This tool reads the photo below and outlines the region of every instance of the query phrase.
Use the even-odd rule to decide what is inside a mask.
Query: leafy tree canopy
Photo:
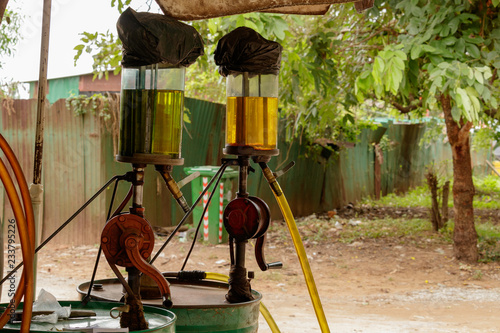
[[[455,122],[478,124],[487,115],[495,115],[498,107],[498,78],[497,71],[500,66],[500,22],[495,2],[451,0],[446,1],[434,0],[403,0],[379,4],[380,15],[390,11],[396,20],[395,30],[399,32],[387,39],[382,50],[375,55],[372,62],[366,64],[362,73],[356,80],[356,94],[359,100],[366,98],[367,94],[374,93],[376,98],[384,98],[400,111],[405,113],[415,109],[421,113],[427,110],[442,112],[438,97],[442,94],[449,95],[452,102],[452,117]]]
[[[19,32],[22,20],[22,16],[18,13],[11,10],[12,9],[7,8],[5,12],[2,20],[0,26],[0,54],[7,56],[12,56],[15,50],[15,46],[16,46],[20,39]],[[0,97],[10,96],[14,94],[13,89],[15,89],[15,85],[12,84],[12,82],[5,82],[1,81],[0,84]],[[0,70],[4,65],[0,60]]]

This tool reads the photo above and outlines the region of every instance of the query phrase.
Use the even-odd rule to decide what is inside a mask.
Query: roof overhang
[[[164,14],[179,20],[190,21],[253,12],[267,12],[289,14],[314,15],[324,15],[332,4],[345,3],[354,2],[356,9],[361,11],[372,7],[374,0],[362,0],[358,1],[354,0],[192,0],[188,1],[170,0],[155,0],[158,4]]]

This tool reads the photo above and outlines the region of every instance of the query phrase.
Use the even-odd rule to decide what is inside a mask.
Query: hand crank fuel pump
[[[244,27],[240,27],[223,37],[218,43],[214,58],[219,68],[219,73],[227,78],[226,145],[223,153],[237,156],[237,163],[240,171],[238,197],[229,203],[224,212],[224,224],[230,236],[230,244],[231,266],[229,282],[229,289],[226,299],[230,302],[241,302],[251,299],[249,280],[246,276],[245,261],[245,245],[248,239],[256,238],[255,253],[257,261],[261,270],[282,267],[281,263],[266,263],[263,254],[264,237],[270,220],[269,207],[260,199],[247,194],[247,176],[251,169],[250,159],[259,164],[269,184],[287,224],[303,271],[307,286],[322,332],[329,332],[328,325],[304,248],[289,205],[276,179],[292,167],[293,162],[280,171],[272,172],[267,164],[271,158],[279,153],[276,145],[278,118],[278,74],[280,66],[282,48],[278,43],[267,40],[251,29]]]
[[[219,73],[226,77],[227,106],[226,113],[226,139],[225,154],[236,155],[239,168],[239,184],[237,197],[228,204],[223,213],[224,225],[230,236],[230,244],[231,266],[228,293],[225,298],[230,302],[242,302],[252,299],[250,284],[245,266],[245,247],[249,239],[256,239],[255,254],[259,267],[263,270],[282,267],[281,262],[266,264],[263,249],[265,235],[270,223],[270,213],[268,205],[261,199],[247,193],[247,176],[251,169],[250,160],[266,163],[273,157],[279,154],[277,146],[278,110],[278,74],[280,66],[282,47],[278,43],[266,40],[252,29],[241,27],[224,36],[218,43],[215,55],[216,64],[220,66]]]
[[[185,199],[171,175],[173,166],[182,165],[184,161],[181,156],[181,151],[184,99],[185,68],[194,62],[198,56],[203,54],[203,46],[201,38],[194,28],[162,15],[146,13],[138,13],[129,8],[121,15],[117,24],[119,35],[124,47],[123,58],[119,151],[116,157],[117,162],[132,163],[133,171],[128,174],[131,185],[132,206],[127,214],[118,212],[107,221],[101,236],[101,247],[109,264],[126,291],[125,301],[130,310],[121,314],[121,326],[132,330],[147,328],[140,299],[144,293],[141,289],[151,290],[147,297],[152,298],[156,294],[163,299],[162,304],[168,308],[172,307],[169,284],[161,272],[149,262],[154,246],[154,234],[151,224],[145,219],[143,201],[144,170],[148,164],[153,164],[164,179],[168,188],[186,213],[189,209]],[[128,274],[128,281],[122,276],[117,266],[125,267]],[[156,41],[156,45],[151,49],[151,41]]]

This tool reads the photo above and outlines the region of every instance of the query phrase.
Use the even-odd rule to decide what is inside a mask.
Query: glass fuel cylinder
[[[242,155],[278,155],[277,142],[278,120],[278,75],[272,74],[266,74],[254,75],[246,72],[235,75],[227,75],[227,81],[226,134],[226,147],[225,152],[229,154]]]
[[[127,68],[122,68],[121,111],[119,149],[117,160],[121,162],[164,165],[182,165],[181,151],[184,99],[184,88],[185,68],[169,68],[156,65]]]

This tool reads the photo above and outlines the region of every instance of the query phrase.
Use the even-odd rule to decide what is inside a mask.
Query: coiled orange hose
[[[12,301],[16,309],[24,295],[24,305],[22,321],[20,332],[24,332],[28,333],[30,328],[33,302],[34,296],[34,270],[33,263],[34,259],[35,237],[34,216],[28,187],[21,167],[15,155],[4,137],[0,133],[0,146],[8,160],[12,168],[20,190],[22,199],[22,204],[13,181],[3,161],[0,158],[0,177],[3,183],[14,213],[19,234],[23,259],[25,264],[18,288]],[[0,328],[3,328],[10,318],[9,314],[13,309],[9,306],[0,317]]]

